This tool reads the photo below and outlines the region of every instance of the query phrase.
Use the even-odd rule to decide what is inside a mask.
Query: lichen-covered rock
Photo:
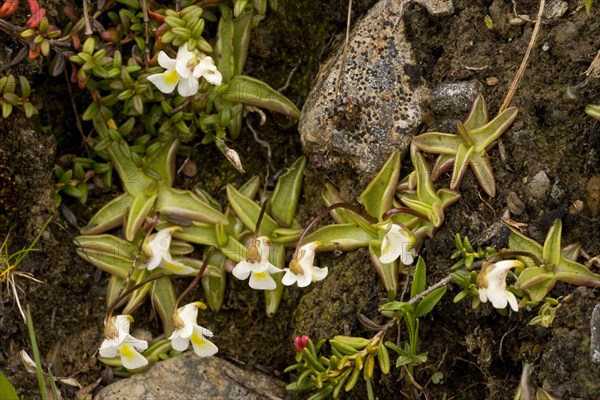
[[[360,172],[371,173],[379,169],[389,154],[396,149],[407,150],[415,130],[421,123],[421,103],[423,92],[421,82],[416,72],[415,61],[410,42],[405,37],[403,16],[404,8],[407,3],[395,0],[380,0],[355,27],[349,38],[349,43],[344,53],[344,46],[330,59],[323,66],[316,84],[308,98],[301,115],[299,128],[305,152],[347,159]],[[431,15],[447,15],[453,12],[452,0],[414,0],[427,8]]]
[[[105,388],[96,395],[95,400],[125,400],[134,399],[157,400],[168,399],[175,400],[200,399],[223,400],[261,400],[267,398],[287,398],[284,383],[259,372],[244,370],[217,357],[199,358],[191,351],[179,357],[160,362],[145,372],[117,382]]]

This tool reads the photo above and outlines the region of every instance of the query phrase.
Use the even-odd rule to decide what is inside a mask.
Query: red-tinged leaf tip
[[[74,49],[79,49],[81,44],[80,39],[78,35],[72,35],[71,38]]]
[[[38,2],[36,1],[38,0],[27,0],[31,15],[38,13],[40,11],[40,7]]]
[[[38,26],[39,25],[46,14],[46,10],[44,9],[39,9],[36,13],[32,13],[31,16],[27,22],[27,27],[30,28],[34,28]]]
[[[165,18],[165,16],[156,12],[152,11],[153,10],[148,10],[148,12],[149,16],[156,20],[156,21],[163,22]]]
[[[28,54],[28,55],[30,59],[34,59],[38,57],[40,55],[41,51],[39,44],[34,47],[36,48],[31,49],[30,47]]]
[[[0,8],[0,17],[7,17],[11,15],[17,10],[18,6],[18,0],[6,0],[2,6]]]

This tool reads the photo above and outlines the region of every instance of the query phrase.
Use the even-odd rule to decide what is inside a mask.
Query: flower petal
[[[236,278],[240,280],[244,280],[248,278],[251,272],[250,262],[243,260],[236,265],[233,270],[232,273]]]
[[[102,343],[100,348],[99,351],[100,356],[103,357],[111,358],[115,357],[119,354],[119,350],[118,346],[115,346],[114,343],[116,341],[109,339],[105,339]]]
[[[172,346],[173,349],[179,351],[186,351],[189,346],[190,338],[188,337],[183,337],[179,335],[175,336],[175,332],[168,338],[171,340]],[[194,333],[192,332],[193,333],[189,335],[191,336]]]
[[[164,259],[164,262],[160,266],[164,268],[176,275],[195,275],[199,272],[191,267],[187,266],[180,262],[175,260],[170,260]]]
[[[202,327],[197,327],[191,337],[191,341],[193,346],[194,351],[198,356],[203,357],[207,357],[216,354],[218,350],[217,346],[205,338],[202,334]]]
[[[276,283],[272,277],[265,270],[264,272],[252,272],[249,283],[250,287],[257,290],[274,290],[276,287]]]
[[[285,274],[282,279],[282,284],[286,286],[290,286],[297,282],[297,275],[296,275],[288,268],[284,268]]]
[[[168,70],[167,73],[169,70],[171,71],[175,70],[176,60],[177,59],[171,59],[164,51],[160,51],[158,57],[158,62],[160,66]]]
[[[182,79],[179,83],[178,88],[178,92],[180,96],[185,97],[189,97],[194,95],[198,92],[199,86],[198,80],[192,76],[187,77],[187,78],[180,75]]]
[[[327,276],[328,272],[328,268],[326,267],[323,268],[315,267],[313,269],[313,278],[312,276],[313,281],[318,281],[322,280]]]
[[[158,74],[154,74],[147,77],[148,80],[154,84],[160,91],[167,94],[172,93],[179,82],[179,76],[176,71],[172,70]]]
[[[124,344],[120,347],[119,352],[121,357],[121,361],[124,367],[128,369],[136,369],[144,366],[148,364],[148,360],[137,351],[136,351],[134,347],[128,344]]]
[[[506,290],[505,294],[509,304],[513,310],[513,311],[518,312],[519,308],[518,306],[518,302],[516,296],[511,292],[507,290]]]
[[[309,286],[312,281],[312,271],[305,271],[304,275],[298,276],[297,281],[298,288],[299,287],[305,287]]]

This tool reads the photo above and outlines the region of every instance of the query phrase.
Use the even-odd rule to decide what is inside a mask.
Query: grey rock
[[[155,400],[177,400],[200,399],[223,400],[247,400],[284,399],[289,397],[285,389],[285,383],[257,371],[247,371],[217,357],[199,358],[191,351],[178,357],[172,358],[158,363],[145,372],[114,383],[101,390],[96,396],[94,400],[130,400],[134,399]]]
[[[590,355],[592,362],[600,364],[600,303],[594,307],[591,318],[590,323],[591,336],[590,341]]]
[[[543,13],[545,18],[550,19],[558,19],[564,15],[568,11],[569,7],[568,3],[566,1],[558,0],[550,0],[546,5]]]
[[[420,104],[425,92],[417,72],[412,48],[405,36],[403,17],[405,2],[394,0],[380,0],[355,27],[349,38],[343,70],[341,66],[344,56],[343,46],[322,67],[317,81],[306,102],[300,118],[299,129],[304,149],[308,153],[333,156],[349,161],[359,172],[371,173],[379,169],[392,151],[399,148],[403,153],[408,149],[412,137],[421,122],[422,109]],[[424,6],[433,15],[450,15],[453,11],[452,0],[414,0]]]
[[[433,89],[430,94],[430,98],[428,103],[429,107],[437,117],[450,117],[456,120],[459,115],[461,120],[469,112],[477,93],[482,90],[482,86],[480,82],[476,81],[465,81],[467,82],[445,83],[440,85]]]
[[[525,189],[526,194],[529,202],[534,203],[544,200],[547,196],[551,186],[551,183],[547,175],[544,171],[538,172],[527,185]]]
[[[517,215],[517,216],[522,214],[523,213],[525,209],[525,205],[519,197],[515,192],[510,192],[507,197],[507,204],[508,208],[512,214]]]

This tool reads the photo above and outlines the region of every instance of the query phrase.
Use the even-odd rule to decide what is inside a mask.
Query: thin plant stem
[[[145,279],[128,290],[121,292],[110,305],[107,310],[104,322],[105,326],[112,316],[112,314],[117,304],[123,300],[123,299],[134,291],[148,283],[161,278],[166,275],[162,273],[157,273],[157,274],[149,277]],[[122,286],[125,287],[125,285]]]
[[[190,284],[180,295],[176,300],[174,308],[175,313],[179,304],[184,297],[194,288],[198,285],[202,278],[208,266],[209,260],[213,253],[213,249],[211,246],[208,250],[202,265],[198,273]]]
[[[545,5],[545,0],[540,0],[538,13],[536,19],[535,25],[525,54],[518,70],[516,74],[504,100],[498,112],[501,113],[508,108],[523,75],[536,39],[540,30],[542,17]]]

